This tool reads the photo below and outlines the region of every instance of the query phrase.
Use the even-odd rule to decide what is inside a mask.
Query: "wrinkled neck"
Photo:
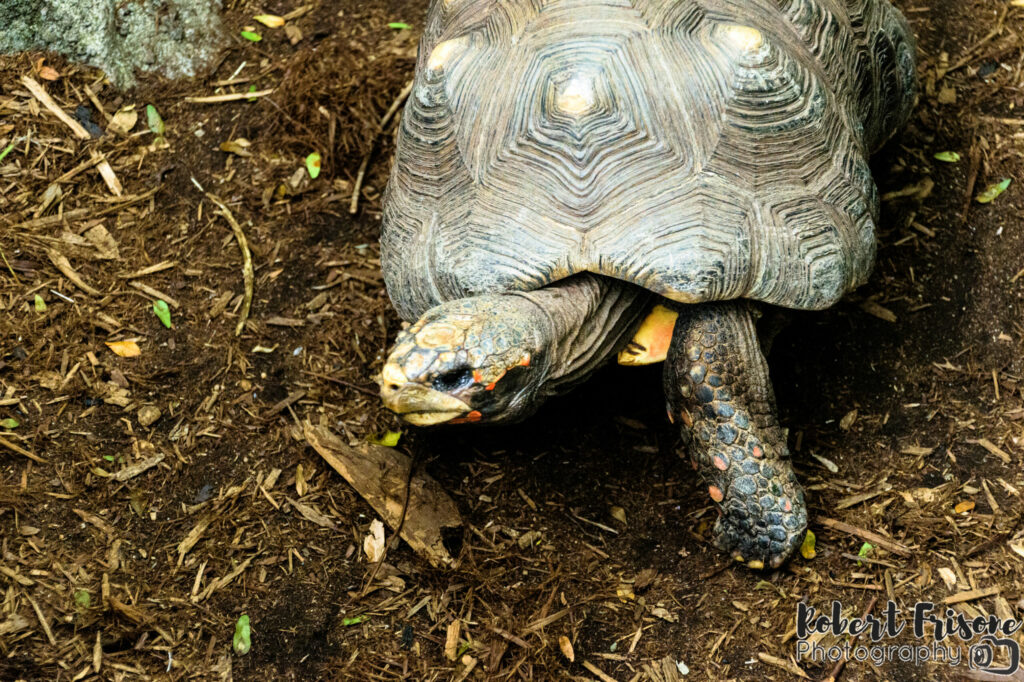
[[[537,290],[514,294],[532,302],[539,310],[539,314],[546,322],[541,329],[547,352],[547,378],[539,393],[544,397],[564,392],[587,377],[627,343],[642,320],[652,296],[650,292],[614,279],[584,273]]]

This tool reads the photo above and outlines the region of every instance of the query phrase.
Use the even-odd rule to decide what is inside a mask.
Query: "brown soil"
[[[358,441],[397,425],[378,403],[372,378],[399,324],[382,289],[376,240],[394,125],[374,140],[377,123],[410,77],[425,2],[321,2],[294,21],[304,38],[293,47],[281,29],[263,29],[259,44],[232,38],[212,73],[183,85],[148,80],[137,92],[116,93],[92,71],[47,58],[61,78],[46,82],[32,54],[0,59],[0,150],[18,141],[0,165],[0,415],[20,424],[0,434],[0,679],[411,679],[588,679],[673,680],[676,661],[686,662],[690,679],[793,679],[795,605],[802,600],[821,607],[838,598],[858,616],[873,597],[901,604],[992,588],[955,606],[963,613],[1022,617],[1021,505],[1024,403],[1024,255],[1019,183],[987,206],[968,199],[1002,177],[1024,179],[1020,158],[1024,11],[999,0],[900,2],[919,36],[924,92],[913,123],[875,161],[880,189],[888,194],[931,179],[932,191],[885,201],[877,268],[871,282],[829,312],[792,315],[769,357],[779,401],[810,502],[818,555],[765,574],[734,566],[707,544],[712,513],[663,416],[659,369],[611,368],[519,427],[403,433],[399,447],[452,493],[466,522],[458,568],[438,571],[399,543],[371,588],[362,542],[375,513],[304,441],[299,424],[310,418]],[[106,122],[85,93],[88,84],[108,115],[129,104],[143,113],[132,134],[80,142],[18,83],[32,74],[67,111],[84,104],[102,128]],[[242,257],[228,224],[199,187],[223,199],[247,235],[255,268],[255,297],[243,335],[234,335],[242,304]],[[841,679],[951,679],[965,667],[850,663]],[[48,185],[89,159],[90,148],[104,152],[126,195],[116,200],[93,167],[62,181],[62,198],[38,211]],[[876,546],[865,563],[855,561],[864,539],[825,525],[824,517],[874,532],[910,549],[907,556]],[[184,97],[247,90],[277,89],[255,101],[196,105]],[[161,327],[139,282],[174,300],[172,330]],[[228,24],[241,29],[257,11],[287,14],[296,4],[274,0],[268,6],[232,8]],[[233,624],[243,612],[252,618],[252,652],[231,654]],[[323,154],[323,173],[279,192],[312,150]],[[113,259],[101,260],[86,234],[103,224],[119,247]],[[357,169],[373,147],[357,214],[349,215],[349,199]],[[146,129],[145,104],[154,104],[166,123],[165,148]],[[86,293],[55,266],[50,253],[62,254],[95,294]],[[117,480],[111,475],[160,452],[164,460],[141,474]],[[318,510],[337,526],[333,530],[306,520],[288,499]],[[104,343],[131,339],[142,349],[139,357],[119,358]],[[162,416],[148,427],[137,419],[141,406],[159,407]],[[217,148],[239,137],[249,141],[243,157]],[[826,678],[832,665],[799,663],[812,678]],[[451,623],[459,623],[453,661],[444,654]],[[174,265],[134,279],[124,276],[167,261]],[[959,151],[960,163],[937,162],[934,152]],[[575,663],[559,650],[561,636],[572,642]],[[235,75],[245,81],[218,89],[212,84]],[[389,30],[389,21],[408,21],[413,31]]]

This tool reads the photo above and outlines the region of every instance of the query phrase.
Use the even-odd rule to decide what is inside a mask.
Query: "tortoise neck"
[[[652,294],[638,287],[610,278],[589,274],[582,274],[530,292],[518,292],[514,294],[534,303],[546,320],[547,377],[540,391],[542,397],[563,393],[585,379],[627,343],[642,320]]]

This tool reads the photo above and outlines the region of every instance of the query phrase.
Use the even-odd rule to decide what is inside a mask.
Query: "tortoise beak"
[[[388,363],[383,370],[379,382],[382,400],[387,408],[397,414],[404,420],[414,425],[423,426],[439,424],[463,415],[471,411],[472,407],[463,401],[447,394],[408,380],[400,367],[394,363]]]

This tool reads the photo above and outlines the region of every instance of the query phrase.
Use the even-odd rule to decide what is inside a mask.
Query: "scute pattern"
[[[401,121],[396,159],[385,200],[381,255],[389,292],[400,314],[410,321],[440,302],[485,293],[534,289],[586,270],[629,281],[682,303],[747,298],[804,310],[826,307],[867,278],[874,256],[878,199],[866,157],[906,120],[915,96],[914,45],[904,20],[885,0],[437,0],[429,11],[414,88]]]

